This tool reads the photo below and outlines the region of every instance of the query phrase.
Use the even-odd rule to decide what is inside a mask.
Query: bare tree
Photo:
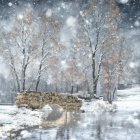
[[[9,62],[8,64],[10,65],[11,69],[14,74],[16,80],[17,86],[17,90],[19,91],[24,90],[22,91],[27,90],[26,85],[27,74],[27,70],[29,65],[35,57],[36,55],[37,49],[35,44],[36,42],[36,27],[34,23],[34,20],[31,14],[29,13],[26,14],[28,15],[17,15],[14,20],[14,26],[9,30],[11,31],[3,30],[3,36],[5,36],[5,38],[3,38],[3,49],[7,51],[9,58],[8,57]]]
[[[116,26],[114,23],[115,18],[118,13],[118,10],[116,10],[113,14],[110,6],[111,3],[113,2],[108,3],[107,7],[105,6],[106,2],[97,1],[90,3],[90,4],[85,11],[80,13],[80,16],[84,25],[83,26],[86,33],[86,36],[88,40],[90,52],[92,57],[91,56],[92,74],[92,88],[93,92],[92,97],[98,96],[97,95],[97,87],[99,80],[101,69],[101,68],[104,52],[105,54],[104,49],[106,42],[108,42],[108,39],[114,38],[111,36],[115,36],[110,32],[113,32],[115,28],[116,30]]]
[[[38,91],[39,84],[41,79],[41,76],[44,71],[47,71],[47,69],[51,68],[48,61],[54,56],[55,57],[54,55],[60,51],[62,46],[61,45],[58,41],[58,34],[60,31],[62,24],[61,22],[57,20],[55,16],[46,16],[46,14],[42,13],[40,20],[39,30],[38,39],[38,46],[40,50],[38,53],[38,56],[40,59],[38,70],[38,72],[36,80],[35,90]],[[53,63],[50,65],[54,64],[55,66],[55,63]],[[52,59],[52,61],[50,63],[54,61]]]
[[[104,87],[106,96],[106,100],[110,103],[112,103],[115,97],[117,90],[117,86],[120,79],[123,75],[123,73],[128,63],[128,61],[130,57],[128,54],[128,49],[126,45],[125,47],[124,40],[122,39],[120,39],[117,45],[118,46],[113,46],[107,49],[106,52],[104,59],[102,63],[103,63],[102,73],[104,78],[103,77],[104,81],[103,83]]]

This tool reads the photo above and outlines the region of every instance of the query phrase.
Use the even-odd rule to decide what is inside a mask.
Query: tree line
[[[9,30],[4,26],[6,25],[1,24],[1,55],[4,59],[10,74],[9,75],[8,79],[12,80],[15,84],[15,91],[21,92],[20,91],[30,90],[41,91],[42,85],[56,85],[56,92],[58,87],[60,91],[65,85],[65,88],[70,87],[69,93],[78,92],[80,86],[85,82],[89,95],[90,93],[91,98],[98,98],[98,92],[103,92],[104,99],[109,101],[110,104],[114,99],[119,81],[127,65],[130,55],[128,55],[129,51],[125,43],[125,39],[120,36],[118,27],[121,21],[121,16],[118,8],[114,0],[106,1],[100,1],[96,0],[94,1],[90,1],[83,7],[79,8],[76,17],[65,15],[62,20],[62,14],[58,12],[53,12],[53,9],[47,9],[37,12],[32,7],[28,7],[25,11],[18,11],[13,17],[8,19],[11,25]]]

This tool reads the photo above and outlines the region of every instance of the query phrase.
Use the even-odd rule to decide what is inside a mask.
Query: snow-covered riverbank
[[[139,111],[140,109],[140,87],[135,87],[135,88],[124,90],[119,90],[118,93],[118,99],[116,103],[116,104],[118,108],[118,110],[127,111]]]
[[[39,111],[40,110],[31,111],[30,109],[22,108],[20,109],[15,106],[0,106],[0,126],[1,124],[0,129],[0,139],[5,139],[10,136],[10,132],[15,131],[21,130],[25,128],[26,127],[30,127],[37,126],[41,124],[41,119],[43,112]]]
[[[92,139],[89,135],[91,133],[97,133],[93,131],[93,127],[95,129],[102,125],[102,128],[100,133],[103,133],[108,139],[110,136],[109,130],[112,131],[112,137],[113,137],[117,140],[121,137],[124,138],[126,134],[121,132],[127,132],[126,128],[127,129],[136,129],[136,136],[133,136],[134,140],[138,140],[138,136],[140,127],[140,113],[139,109],[140,103],[140,88],[133,88],[133,89],[118,91],[118,101],[115,102],[111,105],[101,100],[92,100],[91,102],[87,102],[83,101],[83,106],[82,104],[81,110],[85,113],[72,113],[73,121],[74,122],[70,122],[72,126],[72,127],[68,128],[72,131],[75,130],[75,134],[73,131],[73,137],[71,136],[69,137],[76,139],[77,135],[80,138],[84,139],[85,136],[80,135],[82,130],[84,134],[85,132],[86,138]],[[42,116],[44,116],[44,112],[48,113],[52,111],[48,106],[45,108],[41,110],[34,110],[34,111],[24,108],[20,108],[20,109],[15,106],[0,106],[0,140],[9,140],[8,137],[10,137],[10,132],[14,131],[16,132],[20,130],[20,135],[19,139],[23,138],[26,139],[37,140],[38,138],[38,134],[41,130],[44,140],[47,138],[51,140],[55,139],[55,135],[52,139],[49,135],[49,133],[56,132],[56,135],[58,135],[60,130],[59,129],[65,130],[65,127],[58,126],[47,130],[42,128],[35,130],[33,129],[33,132],[25,130],[30,127],[34,128],[36,126],[41,126],[42,120]],[[14,137],[15,133],[11,133],[11,137]],[[91,122],[93,122],[94,126],[93,125],[90,129]],[[113,134],[117,133],[115,131],[119,133],[118,136]],[[108,132],[107,133],[105,127],[107,127]],[[132,138],[132,135],[130,135],[130,138]],[[98,140],[97,135],[96,138]],[[102,134],[101,137],[103,137]],[[63,139],[63,137],[60,138]],[[47,136],[46,134],[47,131]],[[72,140],[74,139],[69,139]]]
[[[21,130],[25,130],[24,129],[33,127],[37,126],[41,126],[42,122],[42,118],[44,117],[44,112],[46,113],[45,116],[49,114],[52,111],[50,107],[49,109],[50,106],[46,106],[48,107],[41,109],[43,110],[32,110],[25,108],[18,108],[15,106],[0,106],[0,139],[6,139],[11,136],[10,135],[14,137],[15,134],[13,132],[21,131],[22,138],[23,137],[27,136],[25,137],[31,136],[25,131],[22,132]],[[86,111],[84,112],[88,112],[90,111],[94,113],[98,113],[98,111],[115,111],[116,107],[113,103],[113,105],[110,105],[102,101],[93,100],[90,102],[84,102],[83,100],[83,105],[81,109],[82,110]],[[62,111],[61,108],[58,110]],[[53,112],[55,113],[54,115],[57,113]]]

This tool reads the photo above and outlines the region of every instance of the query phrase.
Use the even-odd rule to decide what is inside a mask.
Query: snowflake
[[[62,60],[61,63],[61,65],[65,65],[66,64],[66,60]]]
[[[9,6],[11,7],[13,5],[12,2],[9,2],[8,5]]]
[[[124,4],[128,3],[130,1],[128,0],[118,0],[119,3]]]
[[[19,14],[18,17],[18,19],[23,19],[23,15],[21,14]]]
[[[65,3],[62,3],[61,6],[63,9],[66,9],[66,7]]]
[[[138,27],[140,26],[140,22],[139,21],[135,21],[134,24],[137,28]]]
[[[76,20],[73,16],[71,16],[66,20],[66,24],[71,27],[75,26]]]
[[[52,10],[50,9],[49,8],[46,12],[46,17],[51,17],[52,15]]]

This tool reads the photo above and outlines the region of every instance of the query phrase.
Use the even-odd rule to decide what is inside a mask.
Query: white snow
[[[136,125],[140,124],[139,120],[134,118],[133,116],[129,116],[127,120],[128,122],[136,126]]]
[[[66,60],[62,60],[61,63],[61,67],[64,71],[65,70],[68,68],[68,63],[67,65]]]
[[[72,27],[74,27],[76,23],[76,18],[75,18],[72,16],[71,16],[67,18],[66,22],[67,26]]]
[[[66,60],[62,60],[61,63],[61,65],[65,65],[66,64]]]
[[[47,112],[47,113],[51,111],[52,111],[52,109],[49,105],[45,105],[42,109],[43,112]]]
[[[11,7],[13,4],[12,2],[9,2],[8,5],[9,6]]]
[[[62,3],[61,6],[63,9],[66,9],[67,7],[65,3]]]
[[[108,112],[109,111],[115,112],[116,111],[126,111],[130,112],[131,111],[135,111],[135,112],[139,110],[140,104],[140,87],[138,87],[134,88],[125,90],[119,90],[118,93],[118,100],[113,103],[114,104],[109,104],[108,102],[101,100],[95,100],[95,99],[90,102],[87,102],[83,101],[83,107],[82,105],[81,110],[85,110],[87,112],[94,112],[94,113],[106,111]],[[136,115],[135,113],[134,115]]]
[[[80,63],[78,63],[77,66],[80,67],[83,65]]]
[[[22,109],[20,109],[19,113],[13,117],[13,119],[14,125],[19,126],[34,126],[42,124],[41,123],[42,112],[36,111],[32,111],[28,109],[24,108]]]
[[[130,1],[128,0],[117,0],[119,3],[124,4],[128,3]]]
[[[12,115],[16,114],[19,110],[18,110],[17,106],[11,106],[13,107],[6,105],[8,106],[0,106],[0,115],[2,113],[3,114],[7,114]]]
[[[43,112],[39,110],[35,110],[33,111],[29,109],[25,108],[20,108],[18,109],[14,106],[0,106],[0,124],[4,126],[0,126],[0,140],[1,138],[3,139],[7,137],[8,137],[8,135],[9,131],[13,130],[13,129],[17,131],[21,129],[24,129],[24,127],[28,127],[39,126],[42,122],[42,118]],[[30,134],[28,133],[24,133],[23,137],[26,138],[30,136]]]
[[[111,104],[108,103],[102,100],[93,100],[90,102],[84,102],[83,100],[83,106],[82,104],[81,110],[84,110],[86,112],[92,112],[96,114],[98,113],[107,112],[115,112],[117,109],[117,107],[115,103]]]
[[[100,123],[105,123],[101,125],[104,127],[104,125],[108,127],[107,125],[110,121],[111,122],[117,127],[122,127],[122,126],[127,128],[133,126],[139,128],[140,126],[139,114],[140,100],[140,87],[136,87],[138,88],[134,88],[125,90],[119,90],[118,93],[118,101],[112,104],[110,104],[102,100],[98,100],[94,99],[90,102],[83,101],[83,106],[82,104],[81,110],[85,110],[85,113],[82,114],[83,117],[81,121],[80,119],[78,123],[80,129],[79,130],[79,135],[81,129],[85,129],[85,134],[83,135],[87,135],[88,133],[87,129],[93,121],[97,121],[100,125]],[[33,111],[30,110],[25,108],[17,109],[14,105],[13,107],[7,106],[9,107],[0,106],[0,120],[4,126],[0,126],[0,139],[7,139],[8,133],[10,130],[15,129],[15,130],[24,129],[25,126],[33,126],[40,125],[41,123],[41,119],[44,112],[46,113],[51,111],[54,110],[52,106],[46,105],[41,111],[37,110]],[[49,140],[50,139],[52,138],[52,134],[48,133],[50,132],[48,131],[53,132],[54,129],[54,138],[56,136],[55,132],[57,132],[57,128],[56,128],[51,130],[51,129],[47,130],[47,134],[42,134],[45,138],[46,136]],[[22,138],[27,139],[31,137],[32,137],[31,133],[27,131],[23,130],[20,134]],[[112,116],[110,112],[115,112]],[[104,117],[101,116],[104,114]],[[115,129],[117,128],[112,127]],[[8,110],[6,111],[3,110]]]
[[[80,11],[80,15],[83,15],[83,11]]]
[[[16,17],[20,20],[24,19],[23,18],[23,15],[21,14],[20,14]]]
[[[121,96],[117,99],[119,100],[116,102],[118,109],[118,110],[129,111],[135,111],[139,110],[140,104],[140,96],[139,91],[140,93],[140,87],[135,87],[135,88],[124,90],[120,90],[118,91],[118,95]],[[122,96],[123,96],[125,97],[120,97]]]
[[[7,114],[1,114],[0,117],[0,124],[11,124],[12,122],[12,117]]]
[[[140,26],[140,22],[139,21],[135,21],[134,24],[137,28],[138,27]]]
[[[134,62],[130,62],[129,65],[130,68],[134,68],[137,67],[138,64]]]
[[[20,133],[22,137],[22,138],[26,139],[24,138],[29,138],[33,135],[32,134],[25,130],[22,130],[24,131],[20,131],[22,132]]]
[[[51,17],[52,15],[52,10],[50,9],[49,8],[46,12],[46,17]]]

